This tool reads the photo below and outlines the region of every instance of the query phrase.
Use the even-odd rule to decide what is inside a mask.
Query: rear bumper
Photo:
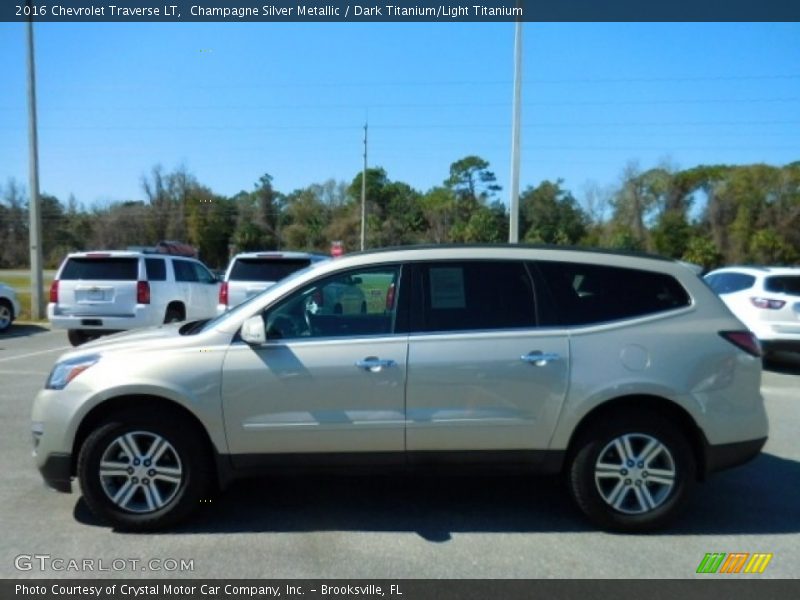
[[[62,314],[57,307],[50,303],[48,307],[48,318],[53,328],[69,330],[102,330],[119,331],[146,327],[162,323],[160,312],[149,307],[145,310],[136,309],[133,314],[117,315],[91,314]]]
[[[734,443],[715,445],[708,445],[706,448],[706,473],[710,473],[734,467],[745,463],[755,458],[761,451],[767,440],[766,436],[763,438]]]
[[[761,346],[765,352],[777,352],[781,351],[790,352],[800,352],[800,338],[795,339],[778,339],[760,340]]]
[[[57,491],[65,493],[71,493],[72,489],[71,483],[72,477],[72,457],[68,454],[55,453],[47,456],[46,460],[39,466],[39,470],[47,486]]]

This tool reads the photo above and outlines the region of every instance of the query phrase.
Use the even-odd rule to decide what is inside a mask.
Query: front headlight
[[[100,355],[94,354],[66,360],[55,365],[48,379],[45,388],[55,390],[61,390],[71,381],[81,373],[97,363],[100,359]]]

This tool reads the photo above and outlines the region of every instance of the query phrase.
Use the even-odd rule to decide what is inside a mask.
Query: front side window
[[[311,283],[269,309],[264,316],[268,339],[272,340],[376,335],[387,335],[394,331],[397,309],[397,292],[399,288],[400,267],[395,265],[388,267],[354,270],[339,274]]]
[[[524,263],[512,261],[449,261],[420,265],[420,278],[422,309],[416,311],[413,331],[434,332],[528,328],[536,326],[535,301],[531,279]]]
[[[216,279],[207,268],[202,265],[198,263],[190,263],[195,273],[196,282],[197,280],[201,283],[214,283]]]
[[[551,294],[561,323],[565,325],[581,325],[606,322],[637,317],[672,310],[690,305],[692,300],[679,282],[670,275],[637,269],[590,264],[546,261],[536,263]]]
[[[181,282],[198,282],[197,274],[191,262],[183,260],[173,260],[175,276],[175,280]]]

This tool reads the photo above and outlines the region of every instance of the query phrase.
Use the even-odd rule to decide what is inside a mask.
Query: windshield
[[[320,263],[313,263],[303,269],[294,272],[266,290],[249,298],[240,304],[237,305],[230,310],[205,323],[200,331],[204,332],[213,329],[220,323],[230,318],[232,318],[248,310],[250,305],[259,300],[264,294],[281,293],[284,289],[292,286],[293,281],[301,277],[306,273],[316,268]]]

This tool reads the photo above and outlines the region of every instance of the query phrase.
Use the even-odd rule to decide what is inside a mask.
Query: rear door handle
[[[544,366],[550,362],[560,360],[561,356],[557,353],[543,353],[540,351],[533,351],[525,355],[523,355],[519,358],[524,362],[538,366]]]
[[[356,362],[354,366],[372,372],[380,372],[383,368],[396,366],[396,361],[389,359],[380,359],[376,357],[368,357]]]

